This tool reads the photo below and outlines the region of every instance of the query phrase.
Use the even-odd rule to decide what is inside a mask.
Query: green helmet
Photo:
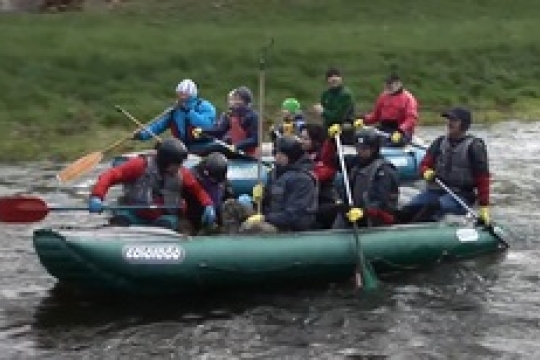
[[[301,107],[299,101],[294,98],[288,98],[284,100],[282,104],[282,110],[286,110],[294,114],[299,112]]]

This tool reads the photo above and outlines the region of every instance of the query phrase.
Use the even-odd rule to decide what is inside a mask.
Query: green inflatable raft
[[[353,276],[358,255],[354,236],[351,230],[322,231],[262,235],[206,236],[189,237],[163,229],[144,227],[101,227],[88,229],[66,228],[36,230],[33,235],[33,243],[42,265],[63,285],[81,290],[97,292],[156,295],[251,288],[261,289],[296,284],[323,284],[347,281]],[[435,265],[441,262],[468,259],[503,251],[506,247],[504,230],[497,226],[491,229],[459,223],[446,223],[442,222],[406,225],[360,230],[360,238],[365,257],[379,275],[418,269]]]

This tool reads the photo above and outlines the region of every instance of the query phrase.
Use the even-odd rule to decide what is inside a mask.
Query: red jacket
[[[135,157],[120,165],[112,168],[103,173],[98,179],[92,190],[91,195],[104,199],[110,187],[117,184],[133,182],[145,173],[147,163],[145,157]],[[182,191],[186,191],[190,193],[204,206],[213,205],[212,201],[208,195],[188,168],[181,167],[179,171],[182,178]],[[156,211],[146,212],[137,214],[144,217],[155,218],[163,213],[160,211]],[[155,205],[164,205],[160,199],[155,199]]]
[[[418,105],[416,100],[412,94],[406,90],[403,90],[397,94],[392,94],[384,92],[380,94],[377,100],[373,111],[364,118],[366,124],[373,124],[382,121],[388,121],[397,122],[398,127],[403,133],[411,135],[413,134],[417,123],[418,115]]]
[[[319,183],[321,183],[333,180],[335,176],[337,171],[336,164],[336,145],[334,141],[330,139],[324,141],[320,152],[314,154],[314,158],[315,164],[313,172]]]

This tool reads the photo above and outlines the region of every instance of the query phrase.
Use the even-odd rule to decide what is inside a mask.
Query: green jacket
[[[341,86],[336,88],[330,88],[324,91],[321,96],[321,104],[324,109],[322,116],[324,121],[324,125],[328,127],[334,124],[341,124],[346,120],[354,120],[354,102],[352,93],[346,86]]]

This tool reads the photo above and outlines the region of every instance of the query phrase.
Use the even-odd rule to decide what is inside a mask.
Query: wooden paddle
[[[133,138],[133,134],[131,134],[121,139],[100,151],[90,153],[80,158],[66,167],[57,174],[56,177],[60,183],[65,183],[73,180],[87,173],[96,167],[101,161],[106,153],[107,153]],[[152,123],[154,121],[172,110],[172,108],[168,108],[163,112],[150,121],[147,125]],[[146,127],[143,124],[142,128]]]
[[[129,112],[118,105],[115,105],[116,110],[122,113],[123,114],[137,125],[140,130],[144,130],[148,132],[154,139],[160,143],[162,142],[162,139],[157,135],[153,133],[153,132],[146,128],[148,124],[146,125],[143,124],[138,120],[131,114]]]
[[[368,290],[377,288],[378,284],[377,278],[370,264],[366,263],[361,244],[360,237],[358,233],[358,226],[356,222],[353,222],[353,232],[355,239],[355,245],[357,256],[355,275],[355,284],[357,288],[363,287]],[[352,196],[347,169],[345,164],[342,146],[340,138],[340,134],[336,134],[335,140],[345,187],[348,204],[351,209],[354,206]]]
[[[31,196],[8,196],[6,197],[0,197],[0,222],[11,223],[29,223],[41,221],[52,211],[88,211],[88,207],[49,206],[45,201],[37,197]],[[141,210],[152,209],[177,210],[178,208],[165,207],[154,205],[143,205],[139,206],[105,206],[103,211],[124,210]]]
[[[460,198],[460,197],[438,178],[435,178],[435,182],[444,190],[455,200],[477,221],[480,219],[479,215]],[[507,241],[503,239],[501,235],[496,232],[492,224],[485,224],[484,222],[484,226],[488,229],[490,233],[498,239],[505,248],[510,247]]]

